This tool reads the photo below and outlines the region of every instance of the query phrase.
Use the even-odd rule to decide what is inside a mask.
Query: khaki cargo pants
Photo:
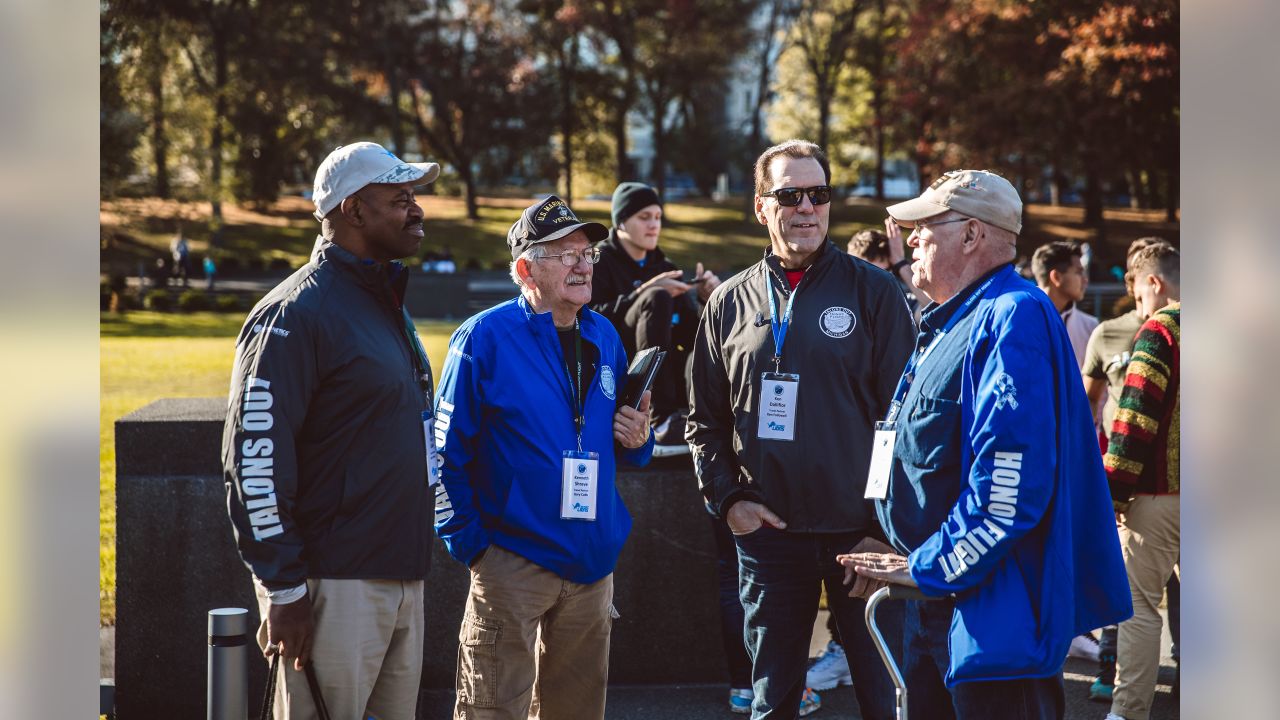
[[[307,582],[315,626],[310,655],[327,709],[334,720],[374,716],[379,720],[414,720],[422,672],[424,628],[424,580],[311,579]],[[274,707],[274,720],[310,720],[318,717],[304,673],[281,660]],[[260,649],[267,646],[266,621],[269,603],[262,585],[254,581],[262,621],[257,636]]]
[[[472,569],[470,591],[459,636],[455,720],[517,720],[536,717],[545,720],[598,720],[604,717],[611,626],[614,618],[612,574],[590,585],[573,583],[503,548],[491,545]]]

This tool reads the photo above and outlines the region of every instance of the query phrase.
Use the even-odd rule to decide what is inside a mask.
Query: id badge
[[[565,451],[563,455],[562,476],[562,494],[560,511],[561,519],[575,519],[592,521],[596,520],[596,503],[598,492],[598,454],[593,452]]]
[[[886,499],[892,467],[893,454],[896,437],[896,423],[888,421],[876,422],[873,443],[873,448],[864,498],[882,500]]]
[[[434,435],[434,416],[432,411],[422,411],[422,417],[427,467],[428,488],[440,483],[440,472],[441,458],[435,444]]]
[[[790,441],[794,439],[797,414],[797,403],[799,375],[790,373],[764,372],[762,376],[758,417],[758,438],[763,439],[770,439]]]

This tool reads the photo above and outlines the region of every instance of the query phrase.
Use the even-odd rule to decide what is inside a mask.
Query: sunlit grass
[[[746,199],[738,197],[721,202],[694,200],[667,203],[661,245],[670,260],[689,270],[699,261],[725,278],[757,261],[768,241],[767,232],[748,211]],[[418,257],[448,249],[459,268],[504,269],[510,257],[506,241],[507,231],[533,197],[481,197],[478,201],[478,219],[468,219],[460,197],[419,196],[424,209],[426,237]],[[100,208],[104,238],[129,237],[133,242],[109,241],[103,260],[114,265],[116,272],[135,272],[137,260],[151,261],[166,250],[180,220],[197,259],[208,251],[208,204],[150,199],[105,201]],[[221,255],[261,268],[263,262],[278,259],[291,268],[306,261],[320,225],[310,216],[311,204],[300,197],[290,196],[259,210],[227,204]],[[1165,222],[1162,210],[1107,209],[1105,243],[1095,243],[1095,257],[1102,262],[1122,260],[1129,241],[1144,235],[1158,235],[1177,242],[1179,224]],[[1018,248],[1025,256],[1042,243],[1057,239],[1089,240],[1095,232],[1083,222],[1083,208],[1034,205],[1029,206]],[[882,228],[887,204],[865,199],[835,200],[830,207],[829,237],[841,248],[857,229]],[[610,225],[610,201],[578,199],[571,204],[580,218]]]

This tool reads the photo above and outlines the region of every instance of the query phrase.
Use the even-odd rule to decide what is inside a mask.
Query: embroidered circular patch
[[[614,374],[610,366],[606,365],[601,367],[600,382],[603,393],[611,400],[615,400],[616,386]]]
[[[826,309],[820,316],[820,327],[823,333],[833,338],[842,338],[848,336],[856,326],[856,316],[847,308],[837,306]]]

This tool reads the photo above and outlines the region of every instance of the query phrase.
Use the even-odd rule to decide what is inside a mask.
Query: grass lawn
[[[225,396],[228,391],[235,337],[244,319],[242,315],[203,313],[184,315],[132,311],[123,317],[106,313],[101,315],[100,479],[101,495],[100,518],[100,618],[103,624],[115,623],[115,472],[114,421],[160,398]],[[443,363],[447,341],[456,324],[439,321],[421,321],[416,324],[437,375]]]
[[[722,276],[758,261],[767,242],[767,232],[753,219],[744,219],[741,197],[719,203],[704,199],[668,203],[665,208],[662,248],[675,263],[690,270],[699,260]],[[208,204],[149,198],[108,200],[100,204],[102,270],[135,274],[139,260],[149,265],[158,254],[167,254],[168,242],[181,224],[197,260],[208,251]],[[229,203],[224,205],[225,225],[221,259],[235,258],[243,266],[258,268],[273,259],[295,268],[306,261],[318,230],[309,201],[292,195],[257,210]],[[450,249],[460,269],[473,260],[484,269],[505,268],[510,258],[505,241],[507,230],[531,199],[479,197],[479,220],[468,220],[460,197],[419,196],[426,218],[426,238],[420,254]],[[1164,211],[1115,209],[1105,210],[1107,240],[1094,246],[1095,260],[1109,265],[1122,260],[1129,241],[1145,235],[1159,235],[1177,244],[1180,224],[1164,222]],[[1090,240],[1094,231],[1083,223],[1083,208],[1034,205],[1028,207],[1025,227],[1019,241],[1020,254],[1028,256],[1040,245],[1054,239]],[[832,203],[829,235],[841,248],[856,229],[882,228],[885,205],[864,198]],[[578,199],[572,205],[580,218],[610,224],[610,201]]]

